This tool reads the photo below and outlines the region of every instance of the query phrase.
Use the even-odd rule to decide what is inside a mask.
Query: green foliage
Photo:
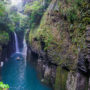
[[[20,20],[20,16],[16,13],[14,15],[13,13],[10,17],[12,20],[14,24],[15,22],[15,24],[19,22]]]
[[[9,16],[9,9],[6,8],[8,8],[5,2],[6,1],[0,1],[0,32],[1,30],[8,31],[8,32],[14,28],[13,25],[13,24],[10,19]]]
[[[7,45],[9,40],[9,35],[7,31],[8,31],[9,27],[8,26],[8,21],[9,23],[8,18],[5,6],[5,2],[4,1],[0,1],[0,45]]]
[[[47,48],[50,47],[52,41],[53,43],[53,36],[51,32],[50,33],[50,29],[49,31],[46,27],[46,29],[44,29],[41,35],[42,36],[44,37],[44,40],[43,41],[45,42],[45,46],[44,50],[45,50],[49,49]],[[43,37],[41,37],[41,38],[42,38]]]
[[[39,25],[41,17],[42,17],[43,13],[43,11],[37,10],[38,11],[33,11],[30,16],[30,28],[34,28],[38,25]]]
[[[28,16],[20,14],[20,26],[21,30],[24,30],[28,28],[29,26],[29,19],[28,21],[29,17]]]
[[[67,17],[69,22],[73,23],[73,21],[78,19],[77,16],[77,14],[74,8],[71,8],[67,10]]]
[[[44,5],[42,0],[39,1],[35,1],[31,4],[26,4],[24,12],[28,14],[30,18],[29,20],[31,20],[29,22],[31,30],[32,29],[36,27],[40,24],[40,21],[44,12],[48,6],[51,0],[47,1],[46,2]]]
[[[11,22],[12,23],[8,23],[9,30],[14,31],[15,29],[15,24]]]
[[[34,3],[30,6],[29,4],[27,4],[25,9],[25,13],[28,12],[30,12],[30,19],[29,24],[30,22],[30,28],[35,28],[35,25],[36,27],[39,23],[44,11],[42,10],[44,9],[42,5],[39,1],[37,1],[33,2]]]
[[[82,21],[83,22],[87,24],[89,24],[90,22],[90,17],[84,17]]]
[[[41,1],[33,1],[33,3],[29,3],[25,5],[25,7],[24,12],[27,13],[33,13],[31,12],[41,10],[42,7],[42,10],[47,8],[51,0],[45,0],[45,3],[43,5],[43,0],[39,0]]]
[[[79,23],[73,23],[75,24],[71,24],[70,27],[70,37],[72,41],[73,44],[80,48],[85,48],[85,27],[86,29],[85,24]]]
[[[28,12],[36,11],[40,9],[42,5],[41,4],[39,1],[35,1],[31,4],[33,5],[27,4],[26,4],[25,8],[25,12],[27,12],[30,11]]]
[[[86,0],[77,0],[71,1],[73,0],[67,0],[67,3],[62,4],[64,3],[60,2],[60,14],[62,14],[62,16],[66,17],[66,19],[69,23],[70,24],[69,31],[70,37],[73,44],[80,48],[85,48],[85,30],[86,24],[87,26],[90,22],[89,10],[90,6],[88,1]],[[76,52],[78,52],[77,50]]]
[[[65,15],[67,19],[70,23],[72,23],[76,20],[78,20],[77,10],[78,12],[77,6],[73,5],[75,6],[70,7],[70,5],[67,9],[67,5],[64,9],[61,7],[60,11],[64,17]],[[61,4],[61,6],[62,6],[62,5]]]
[[[9,89],[9,85],[7,84],[3,84],[3,82],[0,82],[0,90],[4,89],[5,90]]]
[[[9,34],[7,32],[3,31],[4,32],[0,32],[0,44],[3,45],[3,44],[7,45],[9,40]]]
[[[82,21],[81,18],[84,18],[82,17],[87,16],[86,13],[86,12],[90,12],[88,10],[90,5],[88,4],[87,0],[86,1],[82,0],[77,0],[71,1],[73,0],[67,0],[67,4],[63,7],[63,3],[60,3],[60,12],[62,15],[67,17],[67,19],[70,23],[74,23],[76,21],[80,22],[79,21],[79,20]],[[88,20],[89,20],[89,19],[88,18]],[[84,21],[85,21],[85,20],[84,19]]]
[[[29,27],[28,18],[27,16],[20,13],[16,11],[14,12],[10,12],[9,15],[10,23],[9,21],[8,25],[11,31],[23,31],[27,28]]]
[[[4,2],[2,1],[0,1],[0,17],[5,15],[5,11]]]
[[[20,18],[21,18],[19,14],[16,12],[11,12],[13,13],[9,13],[9,18],[10,22],[8,24],[10,30],[13,31],[17,29],[17,27],[19,31],[20,24],[19,26],[20,22]]]
[[[10,32],[16,31],[17,29],[17,31],[24,30],[28,27],[27,16],[25,15],[20,14],[18,11],[17,7],[15,6],[12,7],[10,4],[9,2],[8,4],[9,1],[6,2],[6,0],[1,0],[0,3],[0,44],[3,45],[7,45],[9,41],[10,38],[9,37]]]

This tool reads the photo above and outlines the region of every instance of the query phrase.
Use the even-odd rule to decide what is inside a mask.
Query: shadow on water
[[[10,90],[50,90],[52,89],[46,86],[41,83],[37,76],[37,72],[34,67],[25,61],[25,59],[24,59],[22,54],[20,53],[16,53],[12,55],[10,59],[6,62],[5,63],[3,67],[2,68],[1,77],[2,75],[2,81],[7,84],[9,84],[10,88]]]

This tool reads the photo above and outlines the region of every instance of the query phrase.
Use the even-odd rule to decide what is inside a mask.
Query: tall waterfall
[[[14,31],[15,41],[16,52],[19,52],[18,40],[17,35]]]

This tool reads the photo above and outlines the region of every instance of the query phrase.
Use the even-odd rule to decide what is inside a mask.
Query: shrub
[[[1,0],[0,3],[0,16],[6,15],[5,14],[5,9],[4,4]]]
[[[4,89],[5,90],[9,89],[9,85],[7,84],[3,84],[3,82],[0,82],[0,90]]]
[[[7,32],[3,31],[4,32],[0,32],[0,44],[3,45],[3,44],[7,45],[9,40],[9,34]]]
[[[51,0],[45,1],[45,3],[44,5],[42,0],[40,1],[35,1],[30,5],[31,4],[26,4],[24,12],[28,14],[30,19],[29,20],[31,30],[32,29],[39,25],[40,23],[40,21],[42,17],[44,12],[48,6]]]

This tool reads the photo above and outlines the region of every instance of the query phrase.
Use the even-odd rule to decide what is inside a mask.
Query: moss
[[[75,23],[72,25],[71,23],[70,30],[70,37],[72,41],[72,43],[76,45],[76,47],[83,48],[85,47],[85,25],[81,23]]]
[[[67,46],[68,44],[68,40],[67,36],[68,38],[68,33],[66,31],[67,27],[66,29],[66,25],[68,27],[69,25],[65,21],[61,19],[59,22],[60,23],[59,25],[56,21],[55,23],[53,22],[52,21],[53,18],[51,18],[53,17],[48,15],[48,11],[46,12],[45,13],[41,21],[40,26],[35,30],[34,28],[34,30],[30,32],[30,39],[29,39],[32,45],[32,43],[35,43],[33,42],[34,38],[36,38],[39,40],[37,41],[39,46],[40,46],[40,40],[43,36],[43,41],[45,42],[45,46],[44,50],[48,50],[48,56],[50,56],[50,59],[51,57],[53,63],[55,63],[59,65],[65,63],[63,64],[68,63],[70,62],[68,61],[70,61],[71,64],[71,61],[70,60],[72,60],[72,59],[68,60],[67,62],[67,57],[69,56],[68,53],[70,52],[75,53],[76,56],[76,51],[75,51],[72,49],[74,48],[76,49],[74,50],[78,50],[74,47],[72,48],[71,47],[71,51]],[[53,14],[54,19],[57,14],[58,16],[58,13],[54,13],[53,11],[54,16]],[[65,52],[64,54],[63,56],[63,52]],[[70,46],[72,46],[71,44]]]
[[[68,0],[67,2],[69,3],[61,2],[60,3],[60,14],[65,18],[66,16],[66,20],[71,24],[69,28],[70,32],[70,36],[72,40],[72,43],[76,45],[76,46],[81,48],[85,47],[85,43],[81,43],[86,41],[84,39],[85,37],[84,32],[85,34],[85,29],[86,25],[90,23],[89,12],[89,10],[88,10],[90,6],[88,3],[88,1],[80,0],[76,0],[72,2],[72,0]],[[71,29],[72,26],[73,29]]]
[[[57,68],[56,75],[55,88],[55,90],[66,90],[66,83],[68,72],[64,70],[59,66]]]
[[[64,18],[60,18],[59,13],[58,11],[57,13],[53,11],[54,12],[49,13],[49,9],[45,12],[42,19],[39,27],[35,29],[33,29],[30,33],[30,41],[32,45],[34,38],[36,38],[39,40],[37,41],[40,47],[40,40],[43,36],[43,40],[45,43],[45,50],[49,50],[48,54],[50,55],[48,56],[53,56],[50,58],[53,58],[53,62],[59,63],[63,62],[67,62],[67,58],[69,57],[69,54],[67,54],[72,52],[71,56],[72,55],[76,59],[78,58],[76,58],[78,54],[78,48],[80,48],[80,49],[84,47],[85,47],[85,38],[84,40],[85,36],[85,26],[87,26],[83,23],[78,21],[76,16],[80,14],[78,13],[78,11],[80,12],[78,7],[76,8],[75,6],[73,9],[71,4],[69,7],[70,8],[67,8],[68,5],[63,4],[62,6],[62,3],[61,1],[60,5],[61,5],[60,7],[63,15],[66,15],[71,17],[72,13],[73,12],[75,11],[76,17],[75,15],[75,18],[72,16],[74,22],[73,23],[73,24],[67,20],[64,20]],[[62,9],[62,7],[63,5],[67,6]],[[68,62],[70,61],[72,59],[69,59]],[[66,47],[68,46],[68,43],[70,47]],[[76,5],[76,1],[74,4]],[[70,18],[68,17],[67,17],[68,19]],[[59,19],[56,19],[57,17]],[[71,40],[70,41],[70,42],[67,41]],[[68,11],[66,10],[69,9]],[[65,52],[64,54],[62,53]],[[80,15],[79,17],[81,17]],[[53,20],[54,18],[55,20]],[[56,20],[56,22],[54,21]],[[68,38],[69,37],[71,38]],[[54,52],[56,53],[53,53]],[[63,60],[65,61],[62,61]]]
[[[87,24],[89,24],[90,22],[90,17],[85,17],[85,19],[84,17],[82,21]]]
[[[72,0],[67,0],[69,1],[65,3],[65,2],[60,1],[59,6],[60,4],[60,10],[56,12],[57,11],[52,11],[52,13],[48,7],[47,11],[44,14],[41,20],[40,24],[36,29],[32,29],[31,33],[30,31],[30,36],[29,41],[30,39],[31,44],[34,44],[31,46],[34,46],[35,40],[34,42],[34,38],[37,38],[37,45],[39,45],[39,47],[41,47],[40,42],[41,38],[45,43],[45,50],[47,50],[48,58],[50,58],[52,63],[56,64],[58,65],[56,74],[55,89],[56,90],[66,90],[66,84],[67,76],[68,72],[63,70],[59,65],[67,65],[67,68],[68,66],[70,70],[75,70],[76,68],[78,57],[79,49],[85,48],[85,32],[86,26],[90,20],[89,19],[87,11],[88,2],[87,4],[86,1],[80,0],[74,0],[72,3]],[[53,5],[54,3],[56,1],[53,1]]]

